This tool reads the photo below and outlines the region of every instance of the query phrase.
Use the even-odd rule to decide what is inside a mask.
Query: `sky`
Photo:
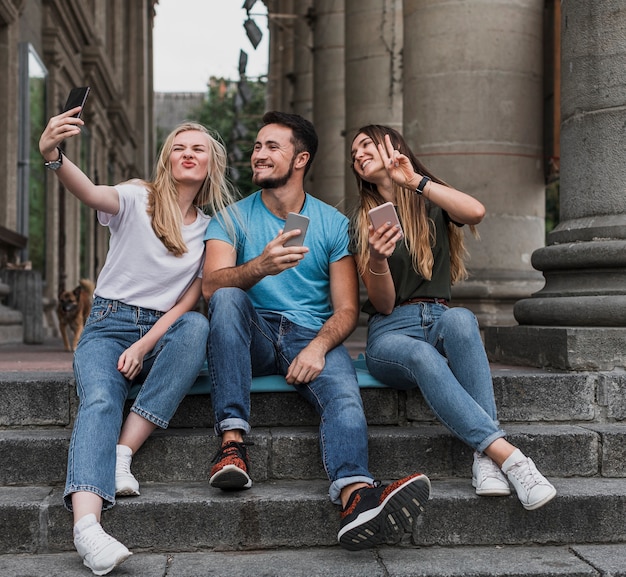
[[[247,16],[243,0],[159,0],[155,7],[156,14],[153,31],[154,47],[154,91],[159,92],[205,92],[210,75],[235,80],[239,79],[239,55],[241,49],[249,55],[245,74],[249,78],[254,78],[267,73],[269,34],[267,30],[267,8],[261,0],[257,0],[250,11],[250,15],[264,35],[256,49],[252,45],[243,26]]]

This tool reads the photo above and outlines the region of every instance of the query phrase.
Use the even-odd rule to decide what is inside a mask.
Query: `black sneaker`
[[[212,468],[210,474],[209,484],[213,487],[219,488],[223,490],[237,490],[250,488],[252,485],[252,481],[248,474],[249,466],[246,446],[253,443],[246,443],[231,441],[221,446],[212,460],[215,464]]]
[[[338,535],[338,540],[341,546],[349,550],[359,550],[373,547],[388,542],[395,542],[405,533],[412,533],[413,525],[430,496],[430,481],[425,475],[417,473],[386,486],[377,483],[373,486],[364,487],[353,492],[345,508],[341,513],[341,526]]]

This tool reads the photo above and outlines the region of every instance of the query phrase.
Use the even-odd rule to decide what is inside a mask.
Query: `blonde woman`
[[[231,202],[233,194],[226,178],[226,153],[224,147],[200,124],[188,123],[177,127],[167,138],[160,153],[153,181],[133,180],[114,186],[96,185],[58,148],[65,139],[78,135],[84,120],[74,117],[80,107],[51,118],[38,143],[46,165],[72,194],[97,212],[99,222],[110,229],[110,246],[104,266],[97,280],[92,309],[74,356],[74,370],[80,404],[70,442],[64,505],[73,512],[75,545],[84,562],[97,576],[106,574],[132,554],[124,545],[106,533],[100,524],[101,511],[114,506],[116,495],[139,495],[139,485],[130,471],[131,458],[156,427],[165,428],[205,362],[208,322],[204,315],[193,311],[201,295],[201,275],[204,257],[204,235],[209,219],[201,207],[217,212]],[[122,427],[123,409],[130,387],[139,382],[142,386]]]
[[[499,427],[489,364],[482,343],[476,318],[469,310],[459,307],[449,308],[451,285],[467,276],[464,261],[466,255],[461,227],[468,224],[472,228],[482,220],[486,210],[478,200],[445,184],[422,165],[396,130],[382,125],[370,125],[359,129],[351,147],[352,165],[361,199],[352,221],[352,248],[369,298],[362,308],[369,316],[366,356],[368,368],[372,375],[389,386],[400,389],[418,388],[437,418],[454,434],[474,449],[473,484],[478,495],[489,496],[509,495],[512,484],[523,506],[530,510],[543,506],[555,496],[556,490],[537,470],[532,460],[505,439],[505,432]],[[369,218],[370,209],[390,201],[397,208],[400,224],[385,222],[375,230]]]

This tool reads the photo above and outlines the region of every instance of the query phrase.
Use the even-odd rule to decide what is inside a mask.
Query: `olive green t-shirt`
[[[396,292],[396,306],[411,298],[422,297],[451,299],[451,285],[449,247],[449,241],[447,231],[448,215],[434,204],[430,204],[429,211],[429,218],[434,222],[435,241],[433,249],[434,262],[431,281],[426,280],[413,268],[410,255],[404,241],[397,242],[395,249],[388,262]],[[370,315],[377,313],[369,298],[362,307],[362,311]]]

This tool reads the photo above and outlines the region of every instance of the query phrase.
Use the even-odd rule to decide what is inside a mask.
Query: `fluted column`
[[[314,101],[313,118],[319,138],[319,147],[312,174],[312,192],[319,198],[341,210],[344,209],[344,184],[346,162],[344,145],[345,113],[344,84],[345,80],[344,57],[344,0],[315,0],[314,46]]]
[[[293,102],[292,107],[294,112],[308,119],[313,120],[313,35],[312,20],[313,0],[301,0],[295,3],[295,19],[293,31],[293,46],[294,56],[293,79]]]
[[[548,246],[533,253],[532,263],[545,276],[545,287],[531,297],[517,302],[514,314],[521,326],[491,336],[488,344],[496,359],[525,361],[552,366],[580,369],[626,367],[626,164],[623,159],[626,148],[626,76],[626,5],[620,0],[589,2],[585,0],[564,0],[561,5],[562,15],[561,154],[560,223],[548,237]]]
[[[541,278],[530,264],[532,252],[544,244],[544,187],[542,129],[542,44],[543,0],[483,0],[479,2],[424,0],[404,0],[404,132],[424,163],[450,184],[478,198],[486,206],[487,215],[479,227],[481,242],[475,242],[468,233],[470,280],[454,287],[453,303],[466,305],[477,314],[482,326],[494,324],[513,324],[512,304],[542,287]]]
[[[293,6],[293,0],[264,0],[268,11],[268,29],[270,38],[269,47],[268,82],[266,99],[268,110],[274,110],[289,111],[293,95],[293,84],[288,80],[293,70],[293,27],[294,19],[290,17]]]
[[[351,142],[357,129],[366,124],[385,124],[402,131],[402,48],[403,44],[402,21],[402,0],[346,0],[346,20],[345,57],[346,147],[345,158],[349,159]],[[346,206],[350,207],[356,202],[357,192],[354,178],[351,170],[346,170]]]

